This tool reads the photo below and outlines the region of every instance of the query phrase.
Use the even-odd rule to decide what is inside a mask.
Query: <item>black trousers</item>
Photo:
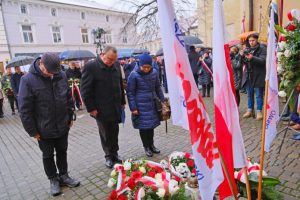
[[[15,112],[15,105],[14,107],[15,101],[17,106],[17,104],[16,100],[14,96],[10,97],[8,97],[8,99],[12,112]]]
[[[51,139],[41,139],[38,143],[40,148],[42,152],[44,169],[47,176],[50,179],[57,176],[57,169],[58,167],[59,175],[63,175],[67,173],[68,171],[67,157],[68,139],[68,133],[65,134],[65,135],[59,138]],[[56,153],[56,162],[55,164],[54,157],[54,149]]]
[[[194,79],[196,83],[197,88],[198,88],[198,84],[199,80],[198,82],[199,76],[198,74],[193,74],[194,78]]]
[[[142,141],[143,145],[144,148],[148,148],[152,146],[154,143],[154,129],[139,129],[140,136]]]
[[[1,100],[0,98],[0,116],[4,115],[3,114],[3,99],[4,101],[3,97]]]
[[[116,156],[118,156],[118,152],[119,148],[118,143],[119,127],[118,122],[105,122],[101,120],[97,119],[97,123],[99,131],[100,138],[103,150],[105,153],[105,158],[107,158],[111,159]]]
[[[211,88],[210,84],[203,84],[202,87],[202,95],[205,96],[210,96],[210,86]]]
[[[239,89],[235,89],[236,95],[236,100],[238,107],[240,104],[240,90]]]

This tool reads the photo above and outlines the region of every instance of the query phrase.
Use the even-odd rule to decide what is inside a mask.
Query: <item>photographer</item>
[[[240,51],[241,59],[241,65],[245,64],[247,72],[246,82],[247,86],[248,104],[248,108],[247,112],[243,116],[243,118],[248,118],[253,116],[254,104],[254,91],[255,91],[257,107],[257,112],[256,119],[259,120],[263,119],[262,113],[263,101],[266,71],[266,47],[259,43],[258,44],[258,39],[259,35],[257,33],[253,33],[248,36],[246,42],[247,47],[243,50]]]

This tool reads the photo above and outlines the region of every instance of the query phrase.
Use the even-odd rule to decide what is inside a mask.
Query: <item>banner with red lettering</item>
[[[219,185],[224,179],[223,175],[218,151],[216,143],[216,138],[207,112],[194,79],[188,58],[182,33],[176,18],[173,6],[171,0],[158,0],[158,10],[163,46],[166,72],[167,76],[170,102],[172,111],[172,119],[174,124],[182,127],[190,131],[190,135],[193,153],[196,166],[199,185],[200,195],[203,200],[212,200],[215,192]]]
[[[219,146],[219,150],[223,155],[225,164],[227,166],[231,181],[234,185],[234,189],[237,191],[236,185],[234,179],[234,168],[242,168],[247,166],[247,162],[243,140],[240,126],[238,109],[235,97],[235,92],[233,75],[229,52],[228,40],[226,37],[227,34],[225,26],[225,20],[222,2],[222,0],[214,0],[213,34],[213,64],[214,96],[215,112],[216,130],[217,142]],[[220,200],[232,195],[227,179],[225,179],[219,188],[220,196]]]
[[[266,61],[267,65],[266,78],[269,82],[267,90],[268,90],[267,105],[266,126],[266,130],[265,151],[269,153],[270,147],[272,142],[276,136],[277,132],[277,130],[276,126],[279,119],[279,111],[278,88],[278,83],[277,68],[276,47],[276,43],[274,16],[274,9],[272,4],[271,10],[271,14],[269,28],[267,55],[267,59]]]

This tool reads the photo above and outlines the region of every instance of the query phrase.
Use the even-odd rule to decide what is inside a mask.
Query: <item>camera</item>
[[[244,49],[244,55],[248,55],[252,53],[251,49],[247,47],[247,48]]]

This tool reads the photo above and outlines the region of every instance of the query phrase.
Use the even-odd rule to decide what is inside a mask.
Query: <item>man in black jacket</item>
[[[13,90],[14,95],[16,99],[16,103],[17,109],[19,109],[18,106],[18,98],[20,83],[21,78],[24,74],[21,70],[19,66],[16,66],[15,68],[15,72],[11,77],[11,86]]]
[[[256,33],[250,34],[247,38],[246,42],[248,47],[240,52],[242,61],[241,63],[246,65],[247,72],[246,85],[247,83],[248,106],[248,110],[243,116],[243,118],[248,118],[253,116],[254,104],[254,93],[255,91],[257,107],[257,111],[256,120],[262,120],[263,118],[262,114],[263,102],[264,91],[266,71],[266,51],[267,53],[266,47],[259,43],[258,44],[258,39],[259,35]]]
[[[108,46],[103,50],[102,54],[93,61],[87,63],[84,67],[81,82],[81,94],[87,109],[91,116],[96,119],[99,131],[102,147],[105,153],[106,160],[105,165],[111,169],[115,163],[120,163],[122,162],[118,155],[119,148],[118,143],[119,125],[121,118],[121,111],[124,107],[125,103],[124,89],[123,88],[120,65],[116,62],[117,58],[117,51],[115,47]]]
[[[20,114],[23,126],[30,136],[36,138],[43,155],[43,163],[45,172],[50,181],[50,191],[51,195],[55,196],[60,194],[60,185],[66,185],[70,187],[76,187],[80,185],[80,182],[69,177],[68,172],[67,158],[68,136],[69,130],[73,123],[73,105],[70,90],[65,73],[61,72],[60,61],[57,55],[52,53],[45,53],[42,57],[37,59],[30,67],[29,73],[22,77],[20,85],[20,89],[18,98],[19,102]],[[54,148],[56,152],[56,164],[54,160]],[[57,174],[57,167],[59,172],[59,177]]]
[[[197,87],[198,89],[198,84],[199,74],[198,76],[199,68],[198,63],[200,55],[196,52],[195,47],[196,46],[190,46],[190,51],[188,55],[189,60],[193,74]]]

